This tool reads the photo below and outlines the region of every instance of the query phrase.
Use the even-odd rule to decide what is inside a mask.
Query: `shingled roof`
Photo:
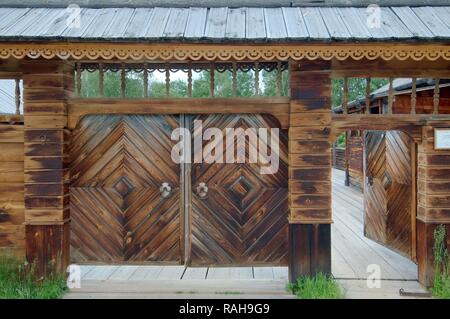
[[[335,41],[426,41],[446,41],[450,39],[450,6],[435,7],[431,6],[412,7],[406,6],[381,7],[381,28],[370,28],[367,24],[367,12],[365,7],[332,7],[328,6],[314,7],[240,7],[236,8],[224,7],[191,7],[187,8],[173,7],[161,7],[81,8],[80,28],[70,27],[67,22],[71,13],[65,8],[52,8],[46,7],[20,8],[16,7],[0,7],[0,41],[125,41],[136,42],[147,41],[156,42],[167,41],[190,42],[250,42]]]

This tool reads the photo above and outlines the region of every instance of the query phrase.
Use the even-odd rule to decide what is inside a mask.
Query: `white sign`
[[[435,149],[438,150],[450,150],[450,128],[435,128],[434,134],[435,142]]]

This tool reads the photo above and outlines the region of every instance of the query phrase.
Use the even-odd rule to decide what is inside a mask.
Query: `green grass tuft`
[[[437,298],[450,299],[450,263],[449,254],[447,248],[447,240],[446,227],[443,225],[439,225],[434,232],[434,245],[433,249],[434,259],[434,278],[432,292],[433,296]]]
[[[15,257],[7,255],[0,255],[0,299],[53,299],[60,298],[67,289],[65,278],[64,274],[55,275],[51,275],[47,278],[43,279],[36,279],[33,273],[33,266]]]
[[[343,298],[342,293],[338,284],[334,278],[330,276],[327,276],[319,272],[315,277],[304,277],[298,278],[295,283],[288,284],[288,289],[294,294],[298,297],[302,299],[339,299]]]
[[[432,293],[434,297],[442,299],[450,299],[450,275],[448,274],[443,274],[442,273],[435,275],[435,276],[433,284]]]

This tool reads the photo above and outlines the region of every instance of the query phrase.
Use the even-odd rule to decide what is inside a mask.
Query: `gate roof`
[[[302,41],[337,42],[349,42],[370,41],[374,42],[403,41],[448,41],[450,37],[450,6],[438,6],[442,2],[436,1],[416,1],[416,3],[433,3],[433,6],[395,6],[403,1],[389,1],[394,5],[381,7],[378,21],[375,11],[370,11],[365,7],[355,6],[349,7],[341,6],[344,1],[335,0],[335,6],[327,6],[332,0],[323,1],[324,6],[308,6],[306,1],[289,2],[289,7],[273,7],[274,1],[268,1],[266,7],[161,7],[146,7],[138,6],[139,0],[129,0],[134,7],[95,7],[95,1],[84,1],[92,5],[80,9],[79,20],[75,19],[77,10],[64,7],[37,6],[29,7],[0,7],[0,41],[51,41],[64,42],[85,41],[100,42],[157,42],[212,43],[295,42]],[[221,1],[224,3],[243,3],[246,1]],[[202,1],[193,1],[194,5]],[[23,1],[30,4],[34,1]]]

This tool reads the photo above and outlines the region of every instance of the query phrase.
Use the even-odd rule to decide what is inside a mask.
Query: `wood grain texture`
[[[331,111],[329,102],[330,96],[330,80],[329,76],[330,64],[324,61],[316,61],[299,65],[293,61],[290,65],[290,78],[291,100],[289,136],[289,168],[290,194],[290,223],[331,223],[331,189],[314,186],[302,188],[302,195],[298,194],[298,188],[292,186],[305,182],[324,183],[324,185],[329,184],[331,177],[331,168],[332,164],[330,134],[331,130]]]
[[[170,137],[171,131],[179,126],[177,116],[106,115],[86,116],[74,132],[70,150],[71,156],[71,188],[71,248],[73,261],[92,261],[113,262],[124,261],[163,262],[178,263],[180,259],[179,165],[172,161],[170,155],[172,144]],[[160,187],[165,181],[173,188],[171,194],[167,199],[160,196]]]
[[[25,185],[24,189],[26,240],[26,253],[28,261],[36,263],[37,275],[46,275],[54,271],[65,271],[69,258],[69,194],[66,185],[69,179],[69,173],[66,159],[68,135],[67,131],[66,100],[71,97],[73,86],[73,67],[70,63],[50,61],[46,62],[27,61],[23,66],[25,71],[23,76],[24,94],[24,109],[27,113],[24,117],[24,145],[23,149],[24,157],[24,177]]]
[[[364,232],[366,236],[391,248],[411,258],[412,250],[412,240],[413,232],[411,221],[413,193],[412,185],[413,181],[413,171],[411,153],[412,142],[406,134],[394,131],[395,132],[365,132],[365,157],[366,163],[365,190],[365,217]]]
[[[0,146],[1,150],[0,161],[0,248],[9,252],[13,252],[17,257],[25,257],[25,228],[23,225],[25,217],[24,208],[24,175],[23,146],[24,134],[23,125],[0,124]]]
[[[289,281],[294,282],[299,276],[314,276],[318,271],[331,275],[331,224],[332,220],[331,181],[332,158],[331,153],[331,134],[330,83],[330,63],[322,60],[317,60],[313,62],[299,64],[292,61],[289,66],[291,98],[289,142]],[[316,16],[305,17],[306,12],[302,12],[307,23],[319,23]]]
[[[261,165],[248,163],[222,164],[218,163],[210,164],[192,164],[192,199],[191,236],[192,264],[196,265],[259,264],[287,264],[288,202],[287,177],[287,136],[286,131],[280,130],[279,170],[274,174],[260,174]],[[276,128],[280,125],[272,116],[262,115],[204,115],[197,118],[203,120],[203,129],[215,127],[220,129],[224,134],[226,128]],[[201,182],[206,183],[209,189],[207,198],[201,199],[196,192],[196,187]],[[250,141],[242,134],[238,134],[238,140],[246,139],[246,154],[248,155]],[[205,141],[203,147],[207,147],[215,141]]]

